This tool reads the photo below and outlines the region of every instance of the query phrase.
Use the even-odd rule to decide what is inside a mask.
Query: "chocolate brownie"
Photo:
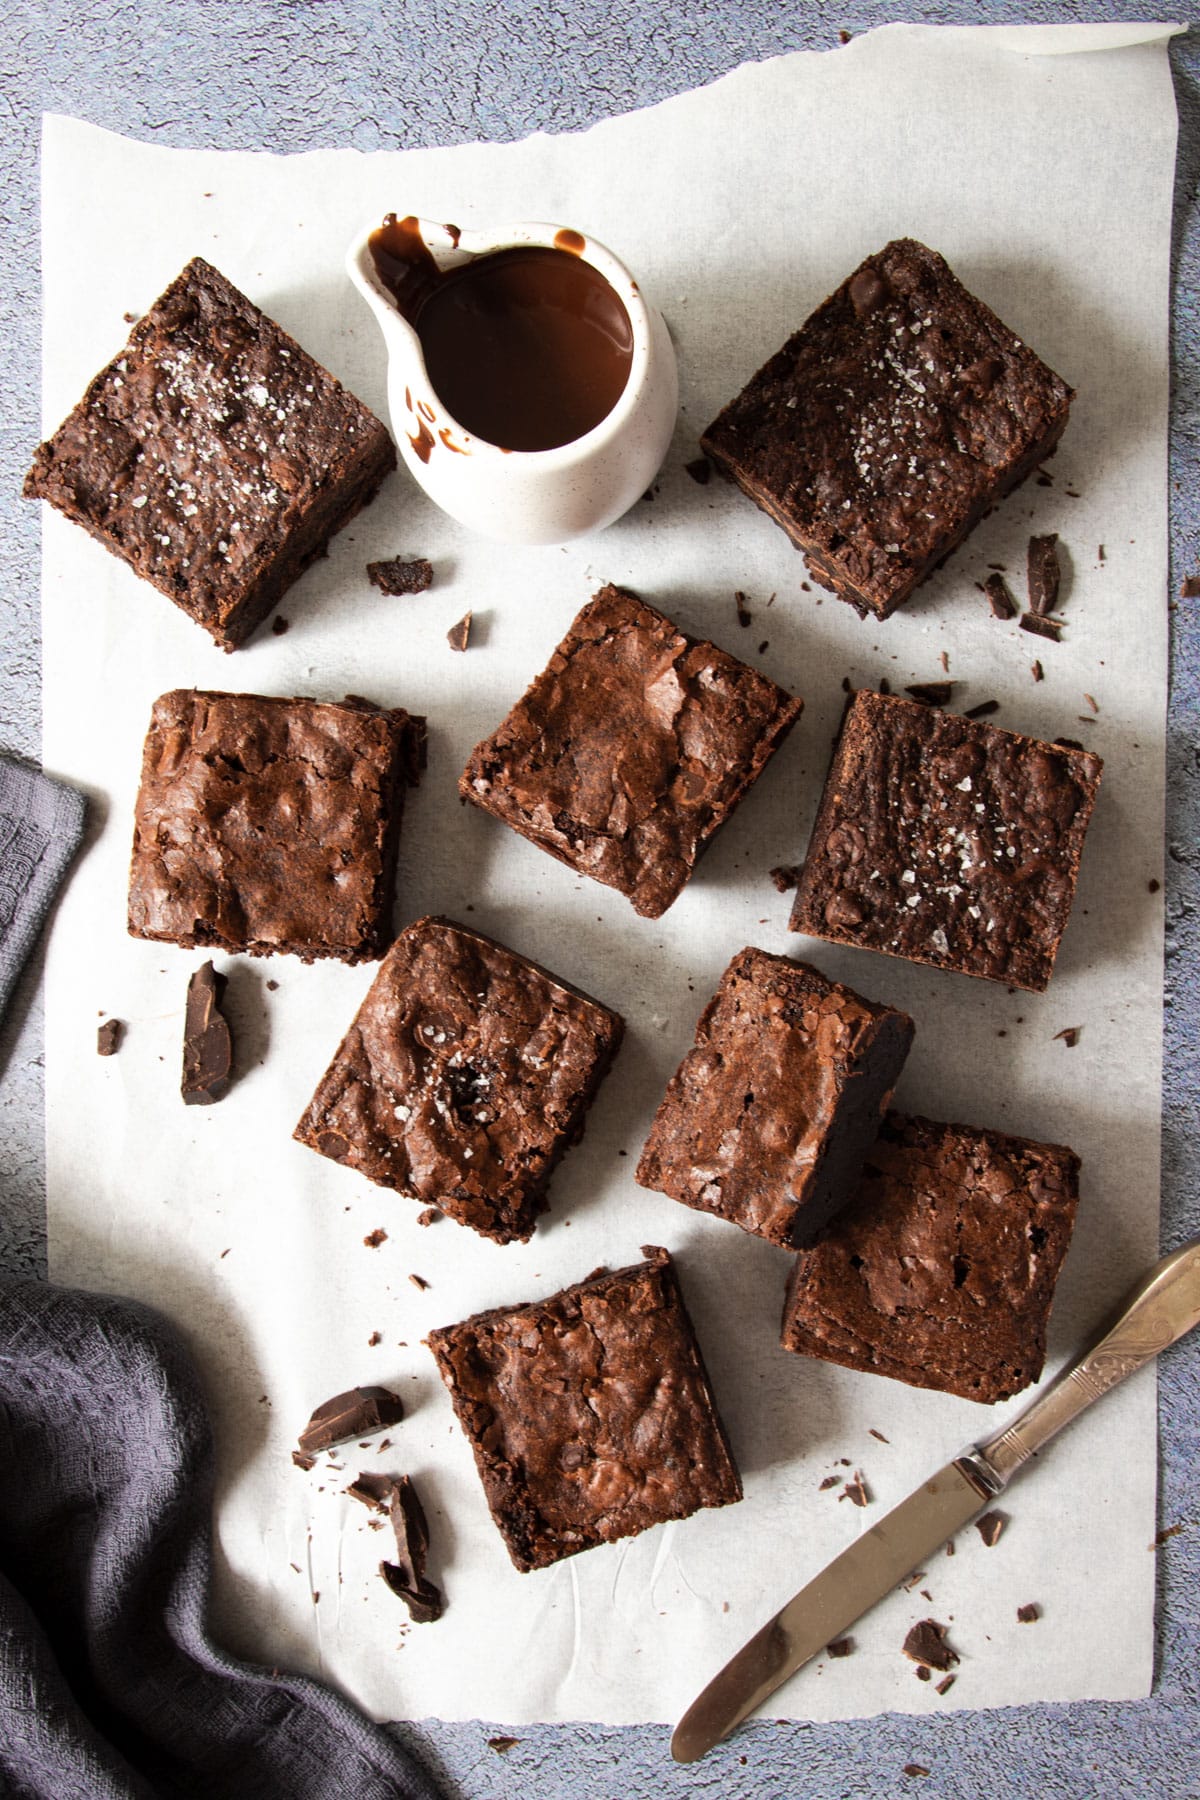
[[[57,433],[39,447],[25,482],[25,497],[46,499],[179,605],[227,651],[242,643],[338,530],[374,496],[396,458],[386,427],[214,267],[196,257],[134,327],[124,350],[96,376]]]
[[[860,689],[847,704],[791,915],[791,930],[1037,991],[1046,988],[1072,904],[1084,839],[1103,765],[1094,754],[1031,738],[902,698]]]
[[[1047,1320],[1060,1267],[1068,1248],[1077,1204],[1079,1158],[1066,1147],[890,1113],[868,1158],[855,1198],[795,1262],[784,1308],[782,1345],[792,1351],[988,1403],[1008,1398],[1038,1379],[1044,1362]]]
[[[740,1500],[743,1491],[668,1251],[646,1245],[644,1262],[612,1272],[603,1270],[547,1299],[489,1311],[431,1333],[427,1339],[478,1467],[488,1505],[518,1571],[538,1569],[596,1545],[636,1534],[656,1524]]]
[[[748,947],[733,959],[698,1023],[696,1041],[668,1086],[637,1167],[637,1181],[785,1247],[797,1247],[819,1230],[852,1193],[913,1038],[913,1022],[905,1014],[864,999],[848,988],[830,982],[812,966]]]
[[[580,612],[548,664],[492,736],[476,747],[459,782],[460,793],[566,864],[626,894],[640,915],[658,918],[677,898],[709,840],[753,783],[802,710],[802,702],[714,645],[685,637],[669,620],[632,594],[608,585]]]
[[[424,745],[424,722],[399,709],[385,710],[352,696],[339,703],[187,690],[172,690],[155,701],[144,749],[131,865],[128,924],[131,935],[189,946],[211,945],[259,956],[287,951],[308,962],[321,956],[353,962],[381,955],[391,935],[390,916],[405,784],[415,780]]]
[[[498,1243],[528,1238],[544,1206],[549,1176],[566,1149],[582,1135],[584,1117],[620,1043],[624,1023],[618,1014],[493,939],[435,916],[411,924],[394,943],[294,1134],[299,1141],[387,1187],[442,1210]]]
[[[708,456],[790,535],[817,580],[861,608],[887,618],[1001,498],[1053,452],[1066,425],[1072,390],[957,280],[941,256],[912,239],[900,239],[864,261],[719,415],[700,440]]]

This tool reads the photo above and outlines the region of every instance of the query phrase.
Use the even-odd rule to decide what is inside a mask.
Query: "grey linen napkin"
[[[84,795],[4,757],[0,757],[0,1014],[1,1018],[21,969],[33,945],[57,888],[82,836],[85,808]]]
[[[0,1279],[0,1794],[26,1800],[436,1800],[435,1788],[394,1741],[315,1680],[238,1663],[215,1646],[206,1630],[213,1458],[207,1416],[189,1354],[169,1324],[138,1304],[27,1281]],[[381,1583],[380,1605],[393,1603]]]

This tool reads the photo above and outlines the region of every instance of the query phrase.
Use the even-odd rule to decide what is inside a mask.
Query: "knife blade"
[[[672,1758],[684,1764],[697,1760],[747,1718],[781,1684],[858,1619],[987,1505],[1036,1452],[1094,1401],[1200,1322],[1200,1239],[1157,1263],[1129,1294],[1109,1328],[1010,1424],[946,1465],[831,1562],[760,1629],[705,1688],[680,1720],[671,1739]]]

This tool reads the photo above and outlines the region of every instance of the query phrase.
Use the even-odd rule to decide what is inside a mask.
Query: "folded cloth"
[[[315,1680],[238,1663],[215,1646],[205,1630],[213,1460],[209,1426],[194,1367],[173,1328],[138,1304],[27,1281],[0,1279],[0,1794],[26,1800],[437,1800],[434,1787],[396,1742]]]
[[[47,911],[82,836],[85,808],[84,795],[4,757],[0,757],[0,1018],[4,1012],[13,987],[39,931]]]

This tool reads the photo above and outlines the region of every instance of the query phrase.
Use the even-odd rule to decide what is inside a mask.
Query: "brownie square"
[[[585,1114],[620,1044],[624,1022],[618,1014],[502,944],[444,918],[430,917],[410,925],[393,944],[294,1134],[298,1140],[378,1184],[440,1209],[501,1244],[529,1237],[545,1204],[549,1176],[566,1149],[581,1138]]]
[[[1059,1271],[1070,1241],[1077,1203],[1079,1160],[1071,1150],[989,1131],[890,1113],[869,1157],[855,1198],[795,1262],[784,1308],[782,1345],[791,1351],[987,1403],[1007,1399],[1040,1377],[1044,1361],[1047,1322]]]
[[[1035,739],[908,700],[860,689],[847,704],[791,914],[791,930],[1037,991],[1046,989],[1073,901],[1082,849],[1103,766],[1099,756]]]
[[[130,878],[128,929],[134,936],[260,955],[288,952],[308,962],[323,956],[353,962],[381,955],[391,935],[390,918],[405,786],[416,781],[424,750],[424,720],[353,697],[338,703],[184,689],[171,691],[155,701],[143,753]]]
[[[602,1543],[634,1535],[657,1524],[741,1499],[742,1489],[670,1256],[665,1249],[644,1246],[646,1261],[612,1272],[602,1271],[546,1300],[489,1311],[430,1333],[428,1341],[477,1464],[489,1508],[517,1569],[526,1573]]]
[[[733,959],[699,1022],[694,1046],[668,1085],[637,1167],[637,1181],[789,1249],[808,1241],[849,1198],[875,1138],[915,1030],[908,1015],[865,999],[848,988],[828,981],[812,966],[748,946]]]
[[[38,448],[24,486],[25,497],[46,499],[174,601],[228,651],[241,644],[339,529],[374,496],[386,474],[395,466],[395,449],[383,424],[214,267],[196,257],[134,327],[124,350],[96,376],[56,434]]]
[[[633,594],[608,585],[580,612],[548,664],[493,735],[476,747],[458,784],[462,797],[490,812],[563,863],[625,893],[642,916],[659,917],[676,899],[713,834],[751,786],[802,710],[803,702],[712,644],[691,639]]]
[[[784,529],[804,555],[815,578],[860,608],[886,619],[1002,497],[1054,451],[1067,421],[1072,390],[957,280],[941,256],[916,241],[902,238],[865,260],[720,414],[700,440],[709,457]]]

